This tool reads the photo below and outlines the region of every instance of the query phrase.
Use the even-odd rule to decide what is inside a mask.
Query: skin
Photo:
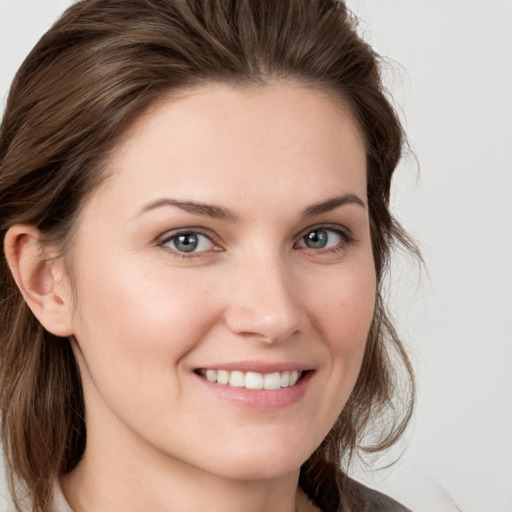
[[[312,504],[296,489],[300,466],[323,440],[346,403],[358,375],[373,313],[376,283],[366,203],[366,161],[363,137],[344,108],[327,95],[286,82],[250,88],[211,84],[160,100],[133,125],[108,165],[112,175],[89,199],[80,215],[74,244],[66,257],[74,280],[68,280],[63,260],[42,264],[36,250],[38,234],[33,228],[18,225],[10,231],[6,247],[20,287],[39,320],[52,332],[76,337],[74,348],[82,375],[86,402],[87,448],[81,464],[60,483],[75,512],[125,510],[247,512],[314,510]],[[216,394],[194,370],[240,362],[301,364],[311,370],[304,394],[290,405],[271,408],[247,406]],[[232,217],[219,218],[167,204],[158,206],[154,203],[167,198],[228,208]],[[184,254],[176,248],[176,229],[200,232],[198,251]],[[303,237],[321,227],[329,240],[325,248],[309,247]],[[303,215],[308,208],[340,196],[353,198],[326,211]]]

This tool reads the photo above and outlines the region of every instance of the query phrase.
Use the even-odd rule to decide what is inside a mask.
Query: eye
[[[206,235],[192,231],[188,231],[186,232],[182,232],[169,236],[159,244],[180,253],[197,253],[207,251],[216,250],[216,246]]]
[[[348,242],[352,241],[352,238],[346,233],[340,229],[325,227],[319,227],[309,231],[304,235],[303,235],[298,244],[299,247],[305,247],[318,250],[325,249],[332,249],[337,248]]]

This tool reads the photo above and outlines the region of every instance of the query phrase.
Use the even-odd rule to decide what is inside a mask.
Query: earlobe
[[[40,243],[40,232],[33,226],[19,224],[11,227],[6,234],[4,245],[5,255],[14,278],[25,300],[33,313],[46,330],[58,336],[66,337],[73,335],[71,294],[61,258],[53,260],[45,253]]]

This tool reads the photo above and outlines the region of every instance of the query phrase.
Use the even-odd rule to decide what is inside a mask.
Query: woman
[[[179,1],[175,0],[84,0],[71,7],[34,48],[13,82],[0,134],[0,227],[4,244],[1,275],[2,300],[1,377],[2,436],[13,498],[18,510],[129,511],[133,510],[320,511],[406,510],[398,503],[353,481],[337,466],[347,467],[355,453],[389,448],[403,432],[412,410],[412,374],[406,354],[385,312],[380,285],[393,242],[410,243],[388,210],[391,177],[400,156],[403,138],[400,123],[383,93],[375,53],[355,34],[354,23],[341,2],[324,0]],[[411,393],[399,408],[395,403],[396,372],[391,356],[405,369]]]

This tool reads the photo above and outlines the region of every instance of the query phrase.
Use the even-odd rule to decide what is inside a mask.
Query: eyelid
[[[357,241],[352,231],[344,226],[337,224],[316,224],[304,229],[296,239],[294,247],[302,251],[311,251],[317,254],[325,254],[334,253],[345,250],[350,245]],[[299,245],[307,234],[313,231],[322,229],[336,233],[341,239],[340,243],[331,247],[314,249],[306,246],[307,245]]]
[[[355,236],[351,230],[344,226],[339,224],[324,223],[320,223],[309,226],[303,230],[295,237],[297,241],[301,240],[303,237],[312,231],[322,229],[338,233],[346,239],[346,240],[351,242],[356,240]]]
[[[223,249],[222,244],[218,236],[214,233],[204,228],[191,226],[167,231],[155,239],[155,244],[162,247],[174,238],[184,234],[188,234],[192,233],[204,236],[209,239],[212,244],[216,246],[216,250]],[[184,253],[175,250],[169,247],[167,247],[173,254],[177,254],[188,257],[210,251],[203,251],[192,253]]]
[[[197,257],[206,253],[226,250],[225,249],[219,237],[214,232],[201,227],[191,226],[189,227],[177,228],[166,232],[156,238],[155,244],[168,250],[174,255],[185,258]],[[300,246],[301,249],[308,249],[318,253],[324,252],[335,251],[343,248],[348,244],[350,244],[357,241],[352,231],[346,227],[339,224],[324,223],[320,223],[309,226],[301,231],[295,238],[294,247],[297,247],[298,243],[311,231],[322,229],[336,233],[342,238],[344,243],[333,247],[322,249],[312,249],[305,246]],[[198,234],[207,237],[216,248],[212,251],[204,251],[185,253],[164,245],[174,238],[182,234],[187,234],[189,233]]]

